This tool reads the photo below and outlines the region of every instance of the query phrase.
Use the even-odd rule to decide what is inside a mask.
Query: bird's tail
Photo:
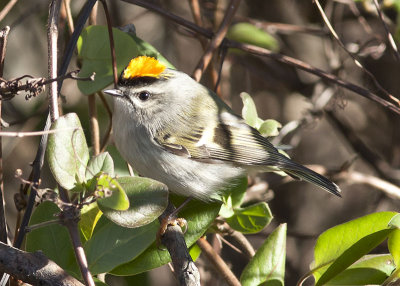
[[[294,162],[287,158],[287,162],[286,162],[279,167],[279,169],[290,175],[308,182],[313,184],[337,196],[341,197],[340,193],[341,191],[339,187],[334,183],[325,177],[295,162]]]

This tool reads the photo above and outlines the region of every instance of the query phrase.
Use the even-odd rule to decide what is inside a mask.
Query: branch
[[[226,264],[220,256],[215,252],[211,246],[207,241],[205,238],[201,238],[197,241],[197,245],[201,248],[203,252],[207,257],[208,259],[214,266],[218,271],[224,278],[228,285],[233,286],[239,286],[241,285],[239,281]]]
[[[4,184],[3,175],[3,160],[2,139],[0,136],[0,241],[7,244],[7,224],[5,214]],[[6,48],[8,36],[10,29],[8,25],[0,31],[0,77],[3,76],[5,56],[6,52]],[[0,100],[0,120],[2,120],[2,103]],[[1,133],[2,127],[0,123],[0,131]]]
[[[209,64],[212,58],[214,52],[221,44],[224,39],[229,27],[232,20],[235,14],[240,3],[240,0],[231,0],[228,6],[227,12],[226,12],[223,20],[218,30],[210,42],[205,52],[201,58],[195,69],[193,73],[193,78],[197,81],[199,81],[203,73]]]
[[[167,229],[161,238],[161,242],[167,249],[170,254],[174,269],[174,274],[180,285],[195,286],[200,286],[200,275],[197,268],[192,259],[188,251],[186,243],[180,225],[168,225]],[[170,203],[164,212],[159,218],[160,222],[169,217],[175,211],[175,207]]]
[[[28,253],[7,245],[0,242],[0,271],[5,272],[22,281],[35,285],[83,286],[83,284],[71,276],[54,262],[48,259],[42,252]]]
[[[275,53],[267,49],[258,47],[253,45],[244,44],[231,40],[225,39],[224,43],[229,47],[233,48],[237,48],[250,53],[260,56],[268,57],[275,60],[318,76],[332,83],[336,84],[353,92],[367,98],[400,115],[400,108],[393,103],[384,99],[362,87],[349,82],[345,81],[334,75],[312,66],[297,59],[293,58],[277,53]],[[213,38],[213,33],[210,31],[197,26],[197,25],[178,16],[166,11],[155,5],[147,1],[139,0],[123,0],[124,2],[128,2],[148,9],[161,15],[181,25],[190,30],[191,30],[208,38]]]

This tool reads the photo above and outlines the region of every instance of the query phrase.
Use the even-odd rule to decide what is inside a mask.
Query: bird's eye
[[[150,93],[147,91],[143,91],[138,94],[138,98],[142,101],[145,101],[150,98]]]

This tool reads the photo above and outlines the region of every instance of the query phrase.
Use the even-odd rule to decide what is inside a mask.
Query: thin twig
[[[110,43],[111,59],[112,61],[113,75],[114,86],[116,89],[118,81],[118,76],[116,58],[115,52],[114,39],[112,29],[111,19],[107,5],[107,4],[105,0],[101,0],[101,2],[103,5],[104,11],[106,16],[108,32],[109,36]]]
[[[373,2],[375,6],[382,24],[386,33],[386,35],[390,44],[390,46],[394,55],[394,56],[399,63],[400,61],[400,55],[397,47],[393,37],[389,30],[389,29],[385,21],[384,20],[383,14],[380,8],[377,0],[373,0]]]
[[[400,105],[400,101],[395,97],[383,88],[372,73],[364,67],[354,54],[349,51],[345,46],[343,42],[340,39],[330,22],[318,0],[313,0],[317,7],[326,25],[331,33],[333,37],[339,45],[353,60],[356,65],[357,66],[367,74],[374,83],[377,88],[386,96],[395,102],[399,107]]]
[[[343,80],[334,75],[312,66],[297,59],[273,52],[269,50],[252,45],[244,44],[231,40],[225,39],[226,46],[233,48],[237,48],[255,55],[267,57],[310,73],[314,74],[322,78],[349,90],[355,93],[367,98],[400,115],[400,108],[391,102],[380,97],[368,90],[362,87]],[[151,2],[140,0],[123,0],[124,2],[128,2],[145,8],[157,13],[187,28],[208,38],[212,38],[213,34],[212,32],[203,28],[199,27],[193,23],[162,9],[158,6],[151,3]]]
[[[72,127],[66,128],[50,130],[37,131],[27,132],[11,132],[1,131],[0,133],[0,137],[17,137],[21,138],[23,137],[38,136],[50,134],[72,130],[76,130],[79,128]]]
[[[203,73],[209,64],[212,58],[214,52],[221,44],[224,39],[226,34],[235,14],[240,3],[240,0],[231,0],[229,4],[223,20],[218,30],[210,42],[207,48],[196,67],[193,73],[193,78],[197,81],[199,81]]]
[[[10,0],[3,9],[0,13],[0,23],[4,18],[9,12],[17,2],[19,0]]]
[[[241,285],[239,281],[229,268],[221,257],[216,253],[208,242],[205,238],[201,238],[197,241],[197,245],[202,249],[203,252],[207,257],[211,264],[212,263],[217,270],[217,272],[221,274],[225,280],[228,285],[233,286],[239,286]]]
[[[3,179],[3,154],[2,139],[0,136],[0,241],[7,244],[7,236],[8,238],[7,229],[7,224],[5,214],[4,182]],[[8,36],[11,27],[7,26],[0,31],[0,77],[3,76],[5,56],[6,52],[6,48]],[[2,118],[2,103],[0,100],[0,121]],[[0,123],[0,131],[1,133],[2,127]]]
[[[49,15],[47,32],[48,40],[48,78],[57,78],[58,49],[57,43],[58,39],[58,22],[61,0],[52,0],[49,9]],[[49,95],[49,107],[51,118],[52,123],[59,117],[58,100],[58,92],[57,81],[55,81],[50,84]]]
[[[70,32],[71,36],[74,31],[74,24],[72,16],[70,4],[71,0],[63,0],[64,4],[65,11],[66,11],[68,27],[69,27]]]
[[[400,188],[393,184],[374,176],[354,171],[347,172],[342,172],[334,176],[334,180],[343,180],[361,184],[366,184],[380,190],[393,199],[400,200]]]

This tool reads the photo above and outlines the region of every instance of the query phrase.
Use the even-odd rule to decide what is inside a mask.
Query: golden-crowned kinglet
[[[104,90],[114,97],[113,129],[116,146],[122,155],[141,175],[155,179],[167,185],[170,191],[185,196],[207,201],[231,187],[235,180],[246,175],[248,171],[263,171],[280,170],[292,176],[314,184],[331,193],[340,196],[338,186],[323,176],[291,160],[278,152],[274,146],[255,129],[246,124],[242,118],[237,115],[219,98],[211,91],[184,73],[168,68],[154,58],[141,56],[132,60],[120,76],[117,89]]]

